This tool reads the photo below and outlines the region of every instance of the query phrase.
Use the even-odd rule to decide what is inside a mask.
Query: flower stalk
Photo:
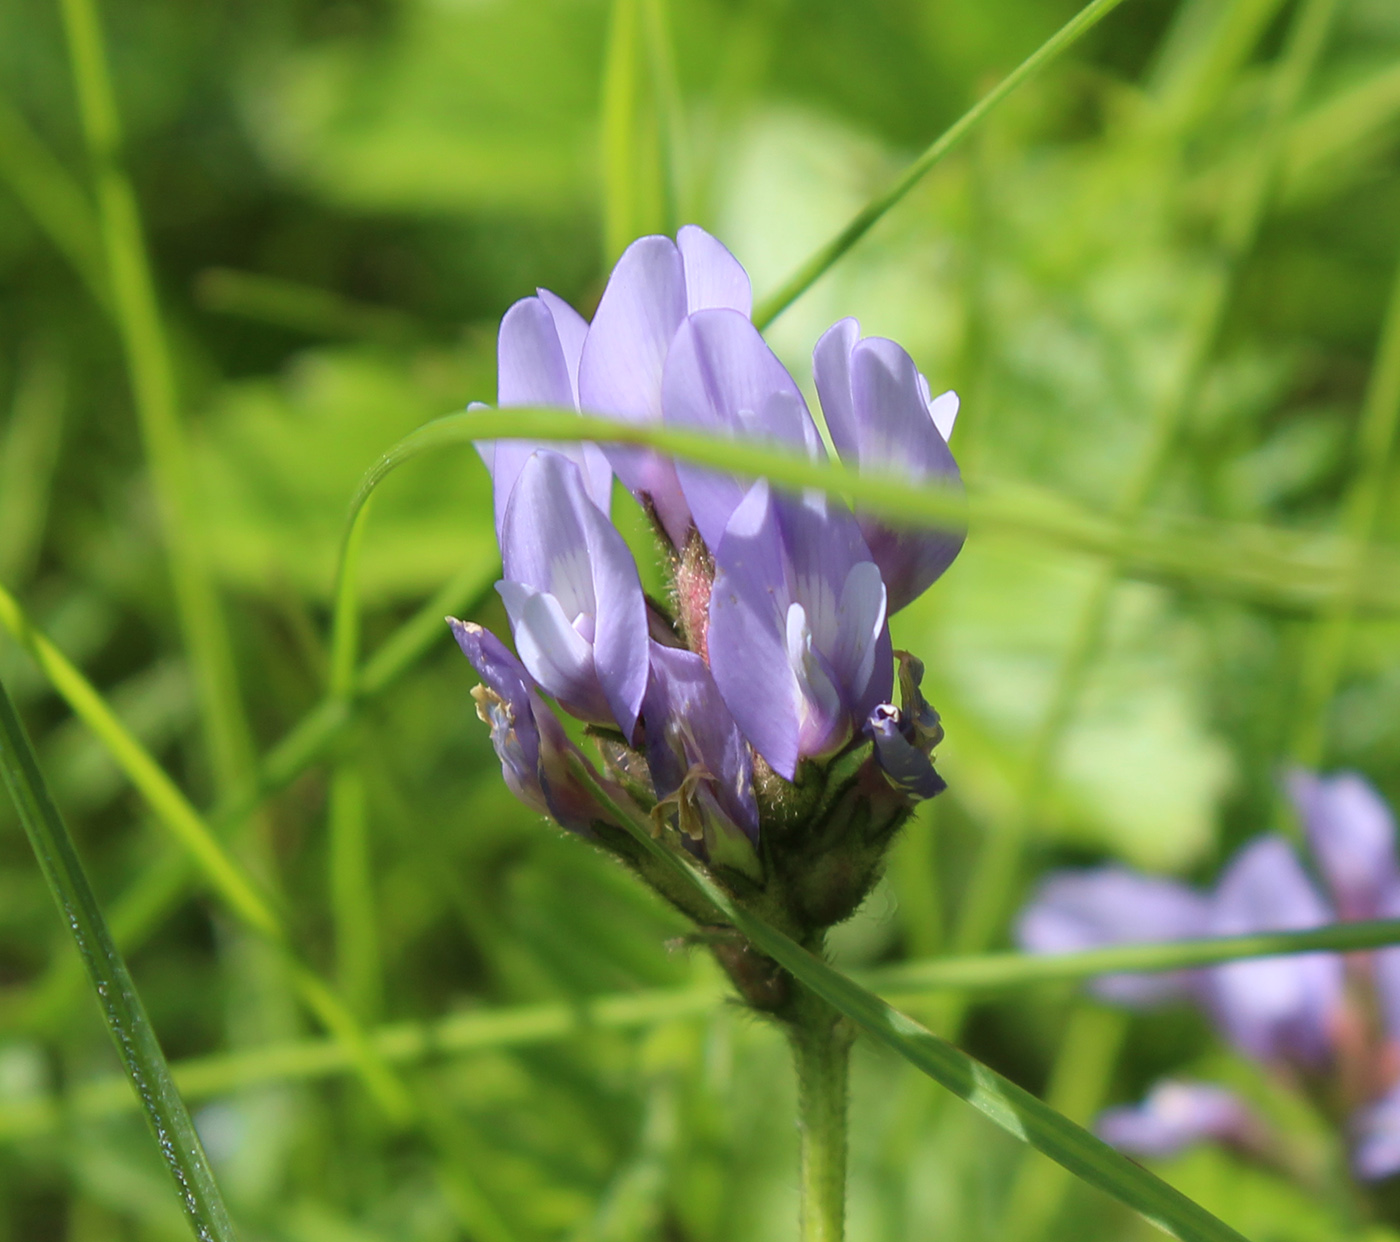
[[[788,1029],[798,1084],[798,1115],[801,1140],[801,1242],[841,1242],[844,1236],[848,1134],[848,1079],[850,1051],[854,1033],[849,1022],[818,997],[803,989],[796,999],[794,1017]]]

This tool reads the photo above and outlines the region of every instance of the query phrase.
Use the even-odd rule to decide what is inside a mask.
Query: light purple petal
[[[1357,1176],[1365,1180],[1374,1181],[1389,1177],[1400,1171],[1400,1084],[1379,1101],[1356,1112],[1352,1120],[1353,1141],[1352,1164]]]
[[[587,324],[566,302],[542,289],[538,296],[517,301],[503,317],[498,337],[498,405],[503,408],[514,406],[549,406],[576,410],[578,358]],[[508,439],[477,444],[492,476],[496,527],[499,538],[507,504],[521,470],[531,455],[542,447],[538,442]],[[578,462],[584,469],[588,494],[605,514],[610,510],[612,473],[603,452],[594,444],[573,446],[557,445],[551,450]]]
[[[756,842],[758,837],[758,814],[753,789],[752,759],[748,749],[704,662],[694,652],[651,644],[651,677],[642,710],[648,761],[658,799],[673,795],[697,766],[710,775],[705,783],[729,821]]]
[[[933,415],[927,384],[904,349],[883,337],[858,340],[858,323],[849,319],[838,322],[819,341],[813,357],[814,373],[828,426],[842,460],[866,470],[903,473],[913,480],[935,478],[950,484],[960,483],[959,471]],[[892,613],[914,600],[946,570],[963,546],[964,529],[894,527],[870,514],[857,514],[861,530],[889,588],[889,608]],[[948,411],[945,393],[940,411],[946,419]]]
[[[1342,773],[1329,778],[1297,769],[1286,776],[1286,788],[1307,832],[1309,844],[1344,920],[1376,918],[1382,893],[1400,882],[1395,846],[1395,820],[1388,807],[1368,782],[1356,773]]]
[[[1205,896],[1180,883],[1114,866],[1086,871],[1065,871],[1052,874],[1043,881],[1017,922],[1017,942],[1032,953],[1059,954],[1123,944],[1172,942],[1206,935],[1211,911]],[[1147,1006],[1190,993],[1196,975],[1192,971],[1109,975],[1095,981],[1094,990],[1106,999],[1130,1006]]]
[[[1112,1108],[1101,1114],[1094,1129],[1105,1142],[1129,1155],[1148,1158],[1165,1159],[1206,1140],[1250,1146],[1261,1127],[1249,1108],[1237,1094],[1219,1086],[1197,1082],[1166,1080],[1156,1085],[1140,1105]]]
[[[645,601],[636,567],[623,538],[586,495],[578,465],[555,453],[540,450],[527,461],[514,488],[502,526],[502,560],[507,581],[498,588],[509,611],[522,661],[541,685],[575,715],[600,723],[614,723],[630,738],[646,688],[648,640]]]
[[[782,534],[768,484],[756,481],[732,516],[717,555],[717,571],[711,593],[708,647],[711,669],[719,690],[745,737],[780,775],[792,780],[799,757],[798,738],[803,703],[797,678],[788,658],[786,640],[789,600]]]
[[[688,314],[705,308],[726,307],[736,310],[747,318],[751,315],[752,297],[750,281],[743,267],[719,241],[697,225],[685,225],[677,233],[677,245],[683,260]]]
[[[630,244],[615,266],[584,341],[579,369],[580,406],[588,412],[640,423],[660,423],[662,375],[668,349],[687,311],[685,272],[680,252],[669,238],[649,235]],[[637,496],[648,495],[672,541],[681,547],[690,521],[671,460],[648,450],[615,448],[608,451],[609,460],[624,484]]]
[[[820,438],[796,384],[747,318],[735,310],[715,309],[692,314],[679,326],[664,368],[662,400],[666,423],[753,443],[790,445],[817,459],[824,456]],[[676,471],[697,528],[711,550],[717,547],[729,518],[750,484],[733,476],[679,462]]]
[[[1328,1059],[1343,1001],[1342,959],[1334,954],[1315,953],[1231,962],[1207,971],[1209,1005],[1231,1042],[1247,1054],[1264,1061],[1287,1060],[1314,1067]],[[1213,936],[1317,928],[1334,920],[1285,840],[1269,835],[1244,847],[1224,873],[1213,896],[1210,929]]]
[[[886,603],[878,570],[859,568],[873,563],[853,516],[840,501],[812,491],[797,497],[780,495],[775,500],[785,554],[790,568],[790,599],[803,605],[816,648],[829,661],[853,728],[862,726],[875,707],[891,698],[893,687],[893,662],[886,620]]]

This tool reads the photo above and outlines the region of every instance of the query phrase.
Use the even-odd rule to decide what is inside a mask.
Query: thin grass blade
[[[49,792],[30,743],[4,685],[0,683],[0,769],[46,881],[83,960],[124,1067],[174,1182],[186,1217],[196,1238],[204,1242],[234,1242],[235,1236],[224,1202],[192,1121],[174,1083],[156,1035],[122,957],[116,947],[66,827]]]

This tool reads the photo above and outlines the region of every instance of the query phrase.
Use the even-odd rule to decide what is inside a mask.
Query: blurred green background
[[[759,297],[773,289],[930,140],[1075,12],[1060,0],[104,0],[99,11],[123,141],[115,163],[92,159],[58,0],[0,0],[0,580],[202,807],[217,806],[328,694],[331,579],[349,497],[376,455],[427,418],[494,396],[495,323],[508,304],[543,284],[589,312],[625,240],[694,220],[718,233],[750,270]],[[782,1040],[718,996],[709,960],[672,942],[687,926],[610,862],[539,822],[509,797],[468,693],[475,679],[436,619],[450,609],[502,630],[487,477],[468,449],[417,460],[381,489],[363,551],[363,649],[397,641],[348,723],[322,733],[259,812],[218,819],[236,854],[282,896],[293,939],[370,1025],[450,1022],[411,1050],[402,1069],[427,1104],[411,1126],[392,1126],[300,1006],[280,960],[199,883],[114,762],[7,634],[0,658],[171,1059],[197,1063],[189,1096],[244,1238],[293,1242],[615,1240],[726,1242],[795,1237],[797,1144]],[[907,346],[934,386],[963,396],[954,448],[970,481],[1034,485],[1131,520],[1144,511],[1397,541],[1400,512],[1382,430],[1395,394],[1375,370],[1400,257],[1400,6],[1393,0],[1129,0],[1063,60],[1012,98],[774,326],[768,337],[805,385],[816,335],[846,313]],[[895,622],[895,643],[921,654],[949,733],[940,765],[951,787],[902,837],[885,883],[834,940],[845,968],[1000,946],[1025,889],[1045,867],[1106,857],[1202,879],[1244,838],[1282,823],[1275,780],[1286,761],[1357,768],[1400,801],[1400,627],[1393,616],[1311,612],[1262,592],[1150,580],[1043,541],[975,531],[955,569]],[[186,1230],[10,806],[0,806],[0,1240],[179,1239]],[[1300,1142],[1318,1175],[1303,1186],[1206,1150],[1163,1165],[1163,1175],[1255,1239],[1392,1238],[1338,1173],[1341,1146],[1325,1118],[1221,1049],[1192,1014],[1122,1017],[1045,986],[965,1006],[949,996],[910,999],[911,1010],[1081,1121],[1172,1070],[1232,1081]],[[1148,1225],[1064,1178],[888,1055],[857,1049],[850,1235],[854,1240],[1156,1237]],[[134,189],[161,320],[134,344],[107,261],[124,168]],[[636,993],[642,1018],[589,1020],[580,1000]],[[162,409],[184,428],[184,450],[161,439]],[[225,623],[196,619],[215,594]]]

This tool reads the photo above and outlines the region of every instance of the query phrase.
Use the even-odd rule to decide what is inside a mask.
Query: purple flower
[[[631,244],[616,264],[584,342],[579,367],[578,396],[584,410],[636,422],[662,422],[662,375],[674,337],[687,315],[708,308],[728,308],[746,318],[751,312],[751,290],[746,272],[721,243],[697,226],[681,227],[675,243],[663,236],[644,237]],[[683,548],[692,519],[671,460],[649,450],[613,449],[608,456],[622,481],[635,495],[648,501],[675,548]]]
[[[913,481],[935,478],[950,484],[960,483],[960,473],[946,443],[958,411],[958,398],[952,391],[931,399],[929,385],[906,351],[892,341],[881,338],[860,339],[858,321],[850,318],[838,322],[820,339],[813,353],[814,375],[825,418],[838,453],[847,465],[908,474]],[[889,591],[888,611],[893,614],[923,593],[950,566],[964,542],[965,531],[892,527],[872,515],[857,514],[860,528]]]
[[[1018,929],[1021,944],[1034,952],[1062,952],[1108,945],[1317,927],[1330,921],[1329,912],[1287,844],[1277,837],[1263,837],[1238,853],[1208,897],[1174,882],[1151,878],[1118,867],[1050,876],[1021,916]],[[1127,1004],[1150,1004],[1185,994],[1208,1010],[1226,1037],[1246,1054],[1265,1061],[1292,1061],[1315,1067],[1329,1057],[1343,1002],[1342,961],[1336,954],[1318,953],[1236,961],[1212,968],[1160,976],[1114,975],[1096,981],[1096,990],[1106,998]]]
[[[636,565],[624,540],[587,493],[579,464],[554,452],[539,449],[526,460],[513,487],[502,523],[501,544],[504,578],[497,588],[507,608],[520,658],[535,680],[573,715],[590,722],[616,725],[627,739],[632,738],[646,688],[649,662],[646,606]]]
[[[1309,845],[1344,920],[1379,918],[1388,893],[1400,888],[1400,869],[1396,861],[1394,816],[1373,788],[1356,773],[1342,773],[1328,778],[1296,769],[1286,776],[1286,788],[1307,833]]]
[[[1264,1129],[1246,1105],[1235,1093],[1219,1086],[1193,1081],[1165,1080],[1155,1085],[1142,1103],[1109,1109],[1100,1114],[1095,1128],[1104,1141],[1127,1154],[1150,1158],[1168,1158],[1200,1142],[1211,1140],[1245,1148],[1259,1146]]]
[[[919,689],[923,666],[901,651],[899,707],[892,703],[895,661],[886,614],[924,590],[957,554],[961,533],[893,530],[820,493],[777,491],[765,480],[699,467],[636,446],[552,445],[504,439],[478,445],[492,475],[504,579],[499,584],[517,656],[474,626],[456,625],[456,637],[486,683],[476,692],[509,786],[523,801],[573,827],[604,824],[589,773],[552,711],[556,707],[590,725],[614,790],[650,816],[662,839],[703,859],[744,894],[763,888],[770,863],[786,881],[777,897],[785,925],[817,931],[854,911],[879,874],[882,851],[916,804],[945,788],[930,758],[943,730]],[[498,403],[581,410],[635,423],[659,423],[824,460],[824,439],[798,386],[751,322],[749,278],[724,246],[690,225],[676,238],[642,237],[617,262],[591,324],[546,290],[515,303],[501,322]],[[854,321],[825,336],[815,359],[840,452],[858,465],[901,469],[912,478],[958,478],[944,438],[957,405],[950,393],[935,401],[907,355],[890,341],[858,342]],[[647,598],[629,546],[609,518],[613,469],[648,511],[671,579],[669,600]],[[594,834],[694,917],[703,918],[621,835]],[[808,831],[765,836],[764,821],[790,823],[800,805]],[[809,760],[799,800],[785,786]]]
[[[1314,953],[1235,961],[1202,972],[1205,1001],[1226,1034],[1244,1053],[1264,1061],[1289,1061],[1315,1068],[1330,1057],[1344,1000],[1343,962],[1337,954]],[[1265,836],[1242,849],[1219,880],[1212,903],[1210,934],[1223,936],[1268,931],[1299,930],[1326,925],[1334,919],[1287,843],[1277,836]]]
[[[1209,898],[1182,884],[1115,866],[1091,871],[1055,873],[1044,880],[1017,922],[1017,941],[1033,953],[1067,953],[1120,944],[1153,943],[1195,938],[1206,935],[1210,917]],[[1136,1008],[1191,994],[1197,983],[1197,971],[1174,971],[1155,974],[1124,974],[1099,977],[1092,986],[1103,998]]]
[[[454,638],[484,683],[473,692],[480,718],[490,727],[492,744],[500,760],[505,783],[523,803],[575,831],[588,832],[595,821],[610,819],[578,774],[575,764],[605,785],[565,734],[561,725],[542,700],[529,673],[492,633],[475,624],[448,618]]]
[[[1356,1111],[1352,1119],[1352,1166],[1358,1176],[1366,1180],[1379,1180],[1400,1172],[1400,1083],[1378,1101]]]

